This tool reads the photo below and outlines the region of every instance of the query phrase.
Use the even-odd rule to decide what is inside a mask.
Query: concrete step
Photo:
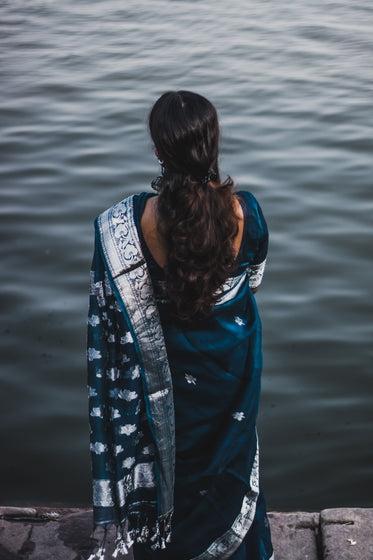
[[[294,512],[290,513],[274,512],[269,513],[275,556],[275,560],[373,560],[373,509],[349,508],[324,510],[320,513]],[[86,560],[99,543],[100,531],[92,538],[92,513],[91,509],[71,508],[38,508],[0,507],[0,560]],[[108,553],[114,549],[115,531],[110,531],[107,542]],[[134,560],[130,552],[123,560]]]
[[[295,512],[289,513],[273,512],[269,512],[268,516],[270,523],[273,547],[274,546],[275,560],[318,560],[319,537],[319,525],[320,513]]]
[[[322,511],[320,515],[320,524],[322,540],[322,557],[326,560],[373,560],[373,509],[364,509],[342,508],[340,509],[327,509]]]

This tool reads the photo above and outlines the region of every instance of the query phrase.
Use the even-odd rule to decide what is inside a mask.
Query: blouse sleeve
[[[244,203],[243,207],[245,220],[243,246],[244,246],[246,263],[250,274],[249,284],[252,289],[257,289],[261,284],[265,268],[268,249],[268,238],[269,240],[268,228],[261,208],[255,197],[250,192],[242,191],[240,196]]]

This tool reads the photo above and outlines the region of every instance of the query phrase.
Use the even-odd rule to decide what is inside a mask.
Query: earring
[[[159,163],[163,168],[164,164],[164,161],[159,159],[158,157],[158,161]]]

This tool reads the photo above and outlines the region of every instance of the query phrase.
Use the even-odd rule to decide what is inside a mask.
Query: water
[[[31,4],[13,0],[1,4],[1,188],[0,192],[1,276],[1,423],[0,504],[89,504],[90,494],[85,358],[85,329],[88,279],[93,239],[92,220],[99,212],[127,195],[146,190],[159,169],[146,130],[147,113],[157,96],[168,89],[190,89],[204,94],[216,104],[222,122],[222,172],[231,174],[240,188],[251,190],[261,202],[271,231],[269,263],[263,286],[257,297],[263,322],[265,359],[260,420],[262,482],[270,509],[316,509],[341,506],[373,506],[372,483],[372,218],[372,94],[373,10],[370,2],[303,0],[295,3],[251,0],[224,1],[120,0],[65,2],[34,0]]]

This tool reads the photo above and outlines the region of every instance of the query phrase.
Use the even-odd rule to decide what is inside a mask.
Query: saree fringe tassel
[[[127,532],[125,524],[118,526],[115,542],[115,548],[111,558],[117,559],[122,555],[127,555],[135,542],[145,544],[150,542],[150,548],[153,550],[164,549],[171,540],[171,524],[172,512],[161,519],[156,521],[155,525],[151,527],[147,524],[132,529]],[[108,527],[105,527],[104,536],[96,552],[89,556],[88,560],[105,560]]]
[[[108,530],[106,526],[104,530],[104,535],[102,540],[96,553],[91,554],[88,560],[105,560],[105,556],[106,548],[105,549],[107,534]]]

